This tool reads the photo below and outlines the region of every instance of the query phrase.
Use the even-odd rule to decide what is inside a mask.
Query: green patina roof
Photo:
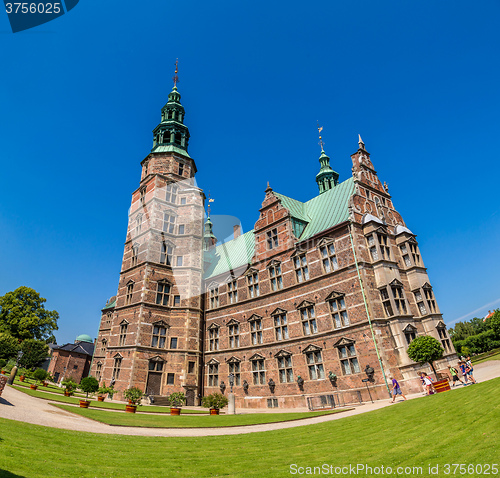
[[[92,338],[89,335],[85,334],[80,334],[76,339],[76,341],[79,341],[93,343],[93,342]]]
[[[185,149],[183,149],[174,145],[156,145],[156,146],[152,148],[151,152],[153,153],[174,152],[182,155],[187,157],[191,159],[191,158]]]
[[[205,273],[205,279],[207,279],[240,267],[250,264],[255,251],[255,242],[254,231],[251,230],[235,239],[216,246],[212,263]]]
[[[108,309],[110,308],[114,308],[116,304],[116,299],[115,297],[114,301],[108,303],[102,310]]]
[[[350,196],[354,193],[355,185],[352,177],[304,203],[273,191],[274,195],[279,199],[282,205],[290,211],[294,225],[294,231],[301,231],[300,236],[296,239],[300,242],[310,238],[319,233],[347,220],[349,216],[348,204]],[[216,247],[213,260],[211,265],[205,274],[205,280],[230,271],[242,266],[250,264],[255,250],[255,237],[253,229],[237,238]],[[295,227],[295,222],[306,223],[305,227]]]

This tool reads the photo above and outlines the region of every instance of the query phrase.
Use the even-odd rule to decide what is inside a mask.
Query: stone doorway
[[[186,405],[189,406],[194,406],[195,404],[195,390],[193,389],[187,389],[186,392]]]
[[[149,395],[160,395],[161,389],[161,383],[162,373],[153,372],[149,372],[148,377],[146,389],[146,393]]]

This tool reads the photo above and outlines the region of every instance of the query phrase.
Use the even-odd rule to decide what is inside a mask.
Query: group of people
[[[458,369],[450,365],[448,367],[452,380],[452,386],[454,386],[457,381],[461,382],[464,386],[477,383],[473,375],[473,366],[469,355],[466,359],[463,357],[457,362]],[[433,384],[433,379],[424,372],[420,372],[420,377],[422,381],[423,390],[425,395],[430,395],[436,393]],[[402,392],[399,384],[395,378],[391,376],[392,384],[392,399],[391,403],[393,403],[398,395],[401,395],[405,400],[407,399]],[[459,370],[461,374],[464,381],[459,377]]]

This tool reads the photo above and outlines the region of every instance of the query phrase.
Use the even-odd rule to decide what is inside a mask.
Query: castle
[[[234,383],[237,407],[272,407],[291,408],[317,404],[346,403],[388,396],[388,376],[395,376],[408,392],[421,390],[417,372],[429,368],[412,362],[405,353],[410,342],[418,335],[432,335],[441,342],[446,354],[435,366],[441,370],[457,358],[440,313],[416,238],[395,209],[387,187],[379,179],[361,136],[356,153],[352,154],[352,177],[341,182],[322,149],[316,179],[320,193],[305,203],[276,192],[268,185],[254,230],[241,234],[237,226],[232,240],[217,245],[210,217],[205,216],[205,194],[195,183],[196,165],[188,153],[189,133],[176,81],[161,114],[161,121],[153,131],[153,149],[141,163],[142,172],[139,186],[133,193],[117,296],[110,299],[103,309],[91,374],[107,384],[114,380],[117,393],[136,385],[150,395],[165,396],[175,391],[185,391],[188,405],[197,405],[201,396],[229,388],[229,375]]]

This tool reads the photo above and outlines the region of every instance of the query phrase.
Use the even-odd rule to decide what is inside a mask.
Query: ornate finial
[[[322,153],[324,150],[324,144],[322,140],[321,132],[323,129],[324,128],[319,126],[319,122],[317,120],[317,126],[320,140],[318,144],[320,144]]]
[[[272,188],[270,186],[269,181],[267,181],[267,187],[265,191],[266,194],[272,191]]]
[[[178,75],[178,57],[176,60],[175,66],[176,64],[175,73],[175,74],[173,78],[172,78],[174,82],[174,88],[175,88],[178,81],[179,81]]]
[[[390,192],[389,191],[389,188],[387,182],[386,184],[385,180],[383,186],[386,193]]]
[[[210,217],[211,207],[210,203],[213,203],[215,201],[213,198],[212,199],[209,191],[208,198],[208,208],[207,206],[208,212],[208,218]]]

